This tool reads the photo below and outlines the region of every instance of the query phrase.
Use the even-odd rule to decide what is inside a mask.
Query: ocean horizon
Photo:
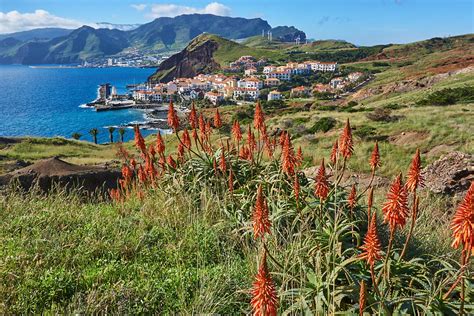
[[[41,137],[58,137],[72,138],[73,132],[82,134],[81,140],[93,141],[88,131],[93,128],[99,129],[98,142],[109,142],[108,126],[118,127],[133,123],[142,123],[146,121],[146,110],[128,109],[98,112],[83,105],[96,99],[98,85],[107,82],[113,85],[117,88],[118,93],[125,93],[127,84],[135,84],[143,82],[154,72],[154,68],[113,67],[109,68],[76,68],[52,66],[35,68],[22,65],[0,65],[0,136],[11,137],[24,137],[28,136]],[[133,131],[129,128],[124,136],[125,140],[133,139]],[[156,133],[156,129],[143,130],[144,135]],[[119,133],[115,132],[115,141],[119,138]]]

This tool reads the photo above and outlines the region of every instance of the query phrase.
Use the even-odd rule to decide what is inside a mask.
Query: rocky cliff
[[[150,82],[167,82],[179,77],[193,77],[200,73],[209,73],[214,71],[220,69],[220,65],[214,60],[213,56],[219,47],[219,43],[213,36],[199,36],[192,41],[185,49],[164,61],[160,66],[159,70],[152,75],[149,79]]]

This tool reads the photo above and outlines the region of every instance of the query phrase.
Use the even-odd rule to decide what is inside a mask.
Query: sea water
[[[80,133],[83,140],[93,140],[89,132],[93,128],[99,129],[98,139],[100,143],[109,141],[108,126],[124,126],[132,122],[145,122],[145,111],[136,109],[128,109],[98,112],[91,108],[85,108],[83,105],[97,98],[97,88],[99,84],[108,82],[117,87],[118,94],[126,92],[126,85],[145,82],[148,76],[155,71],[150,68],[59,68],[35,68],[18,65],[0,65],[0,136],[41,136],[48,137],[59,136],[70,138],[73,133]],[[126,129],[125,140],[133,139],[133,129]],[[155,130],[143,130],[144,135],[157,132]],[[114,136],[116,141],[119,137],[117,131]]]

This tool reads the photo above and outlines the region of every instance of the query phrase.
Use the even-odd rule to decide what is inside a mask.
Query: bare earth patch
[[[429,132],[423,131],[424,132],[414,131],[410,131],[406,132],[402,132],[398,134],[393,135],[388,138],[389,142],[392,144],[400,146],[407,145],[411,145],[420,143],[429,137]]]

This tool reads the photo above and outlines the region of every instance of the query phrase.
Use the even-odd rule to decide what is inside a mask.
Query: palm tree
[[[73,139],[78,140],[82,137],[82,134],[76,132],[71,135]]]
[[[95,144],[97,144],[97,136],[99,132],[100,131],[96,128],[94,128],[90,130],[89,132],[90,136],[91,134],[93,138]]]
[[[110,143],[113,143],[113,134],[116,129],[115,127],[112,126],[108,127],[108,128],[110,139]]]
[[[120,136],[120,142],[124,143],[123,142],[124,138],[124,135],[126,131],[124,128],[119,128],[118,132]]]

